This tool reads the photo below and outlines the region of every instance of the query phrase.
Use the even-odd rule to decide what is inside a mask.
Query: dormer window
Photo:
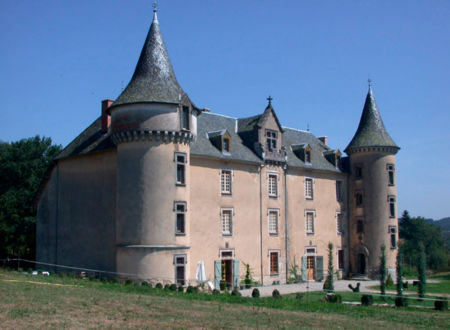
[[[224,137],[223,140],[223,152],[230,152],[230,139],[228,137]]]
[[[275,151],[277,147],[277,132],[272,130],[266,130],[266,147],[268,151]]]
[[[309,150],[305,150],[305,163],[306,163],[310,164],[311,162],[311,151]]]
[[[182,109],[182,116],[181,120],[182,124],[182,129],[187,130],[191,129],[189,127],[189,107],[187,106],[183,106]]]

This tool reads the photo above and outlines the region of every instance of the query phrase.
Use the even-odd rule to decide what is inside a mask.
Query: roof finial
[[[268,102],[268,106],[271,106],[271,101],[274,99],[269,95],[268,99],[267,97]]]
[[[157,1],[154,1],[152,6],[153,8],[153,12],[156,13],[157,11],[158,6]]]
[[[368,86],[370,90],[372,86],[372,81],[369,77],[368,80]]]

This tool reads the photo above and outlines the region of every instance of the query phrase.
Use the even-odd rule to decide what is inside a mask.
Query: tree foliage
[[[439,228],[432,223],[427,222],[423,217],[410,217],[408,211],[404,211],[399,223],[400,228],[399,233],[400,237],[403,241],[402,248],[404,263],[411,267],[417,267],[417,261],[420,256],[420,251],[419,246],[421,242],[424,245],[426,257],[426,264],[428,269],[436,270],[439,266],[444,265],[447,261],[447,254],[441,232],[441,228]]]
[[[424,297],[426,290],[426,260],[425,249],[423,243],[419,242],[419,253],[418,274],[419,280],[418,291],[419,297]]]
[[[35,220],[36,210],[33,202],[39,186],[48,167],[54,158],[61,150],[61,146],[53,145],[50,138],[37,136],[10,143],[0,142],[0,258],[9,257],[35,258]]]
[[[333,275],[334,277],[333,257],[333,244],[329,241],[328,248],[328,272],[326,280],[324,284],[324,290],[330,291],[334,291],[334,280]]]
[[[380,267],[379,271],[380,275],[380,286],[381,294],[383,297],[386,293],[386,249],[385,245],[382,245],[381,248],[380,263]]]
[[[396,284],[397,296],[402,296],[403,292],[403,279],[402,281],[403,274],[403,270],[402,263],[403,261],[402,250],[400,247],[398,250],[396,262]]]

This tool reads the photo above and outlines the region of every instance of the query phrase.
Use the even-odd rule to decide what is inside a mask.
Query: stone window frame
[[[186,186],[186,171],[187,157],[186,153],[182,152],[175,152],[174,155],[174,161],[176,165],[175,168],[175,184],[178,186]],[[182,173],[181,177],[180,173]]]
[[[279,224],[280,210],[275,208],[269,208],[267,212],[268,222],[268,232],[270,236],[278,236],[279,234]],[[271,214],[275,214],[276,215],[275,222],[275,230],[271,230]]]
[[[278,131],[270,129],[265,129],[265,140],[266,144],[265,144],[267,151],[273,152],[277,150],[278,141]]]
[[[221,195],[230,196],[233,194],[233,186],[234,176],[234,172],[232,169],[228,168],[223,168],[221,169],[220,170],[220,187]],[[224,187],[226,184],[225,180],[226,176],[226,174],[229,174],[229,180],[230,178],[229,186],[229,190],[224,189]]]
[[[339,202],[343,202],[344,198],[344,191],[343,189],[344,185],[344,181],[342,180],[336,180],[336,200]]]
[[[221,230],[222,236],[227,237],[232,237],[233,235],[234,222],[233,224],[234,217],[234,212],[233,208],[221,208],[220,216],[221,220]],[[230,217],[229,218],[228,231],[224,230],[225,229],[224,216],[225,213],[229,213]]]
[[[388,232],[390,235],[390,248],[392,249],[396,249],[398,244],[397,243],[397,227],[392,225],[388,227]]]
[[[267,175],[267,182],[268,196],[271,198],[278,198],[279,196],[278,182],[279,180],[279,174],[275,172],[269,172]],[[271,178],[272,178],[275,177],[275,192],[271,187]]]
[[[315,224],[316,212],[317,211],[308,209],[309,210],[305,210],[305,232],[307,236],[313,236],[315,233]],[[308,230],[308,215],[311,214],[312,214],[312,229]]]
[[[344,235],[344,216],[342,211],[336,211],[336,225],[337,235],[340,236]]]
[[[396,200],[396,196],[394,195],[388,195],[387,199],[389,206],[389,218],[395,218],[396,216],[396,206],[395,208]]]
[[[175,214],[175,236],[185,236],[186,234],[186,220],[187,206],[187,202],[183,201],[175,201],[174,204],[174,208],[173,210]],[[183,227],[183,231],[178,231],[178,222],[179,218],[182,214]]]
[[[190,117],[191,111],[189,106],[187,105],[181,105],[180,114],[180,126],[181,130],[188,131],[190,131]]]
[[[279,249],[269,249],[268,252],[269,272],[271,277],[281,276],[280,275],[280,266],[281,250]],[[273,263],[272,256],[276,256],[276,263]],[[274,268],[271,266],[275,266]]]
[[[395,186],[395,165],[391,163],[389,163],[386,165],[386,169],[388,173],[388,186]]]
[[[314,192],[315,182],[314,178],[310,177],[305,177],[304,180],[304,195],[306,200],[314,200]],[[306,182],[310,182],[311,184],[310,195],[308,192],[308,183]]]
[[[174,254],[173,256],[174,274],[175,284],[184,286],[186,283],[187,256],[186,254]],[[179,279],[177,277],[177,271],[181,266],[185,270],[183,271],[184,275],[184,278],[182,279],[181,280],[181,284],[179,284]]]
[[[359,180],[363,178],[363,165],[362,163],[358,163],[354,165],[354,178],[357,180]]]

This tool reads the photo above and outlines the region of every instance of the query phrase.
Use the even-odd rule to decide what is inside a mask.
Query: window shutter
[[[215,260],[214,263],[214,288],[218,290],[220,290],[220,284],[222,272],[221,269],[221,260]]]
[[[315,280],[318,281],[322,281],[323,279],[323,271],[324,273],[323,264],[323,256],[317,256],[316,259],[316,276]]]
[[[301,257],[301,275],[302,281],[306,281],[307,279],[307,258],[308,257],[305,256]]]
[[[240,260],[236,259],[234,259],[233,262],[233,285],[235,288],[239,288],[240,282]]]

